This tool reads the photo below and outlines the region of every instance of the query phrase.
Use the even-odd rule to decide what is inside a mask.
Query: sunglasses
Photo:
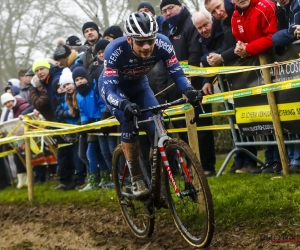
[[[135,43],[136,45],[141,47],[146,43],[151,46],[152,45],[153,45],[156,39],[157,38],[146,39],[140,40],[132,38],[132,39]]]

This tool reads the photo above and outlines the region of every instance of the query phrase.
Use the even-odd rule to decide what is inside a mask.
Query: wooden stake
[[[26,138],[25,141],[25,150],[26,168],[27,172],[28,188],[28,200],[31,201],[33,200],[33,172],[31,160],[31,155],[30,142],[30,138]],[[24,134],[29,131],[29,126],[26,122],[24,125]],[[26,118],[27,117],[24,117],[24,121]]]
[[[198,138],[197,131],[197,125],[196,123],[192,124],[190,124],[190,120],[194,118],[194,111],[193,109],[185,113],[187,130],[189,145],[196,155],[200,162],[201,162],[200,155]],[[183,98],[186,98],[184,95]]]
[[[288,158],[286,152],[282,130],[282,129],[278,112],[278,107],[275,98],[274,92],[269,92],[268,94],[267,92],[267,97],[271,112],[273,124],[274,129],[280,157],[284,175],[287,175],[289,172],[288,161],[289,163]],[[263,68],[262,71],[264,79],[265,84],[270,84],[271,82],[270,72],[269,68]],[[267,60],[266,55],[261,54],[263,55],[259,55],[260,65],[264,65],[268,63]]]

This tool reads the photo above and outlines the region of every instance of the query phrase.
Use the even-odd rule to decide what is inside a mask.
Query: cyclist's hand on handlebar
[[[127,103],[124,108],[124,115],[127,120],[132,120],[134,115],[136,116],[140,116],[141,114],[140,109],[138,105],[134,103]]]
[[[194,88],[191,87],[186,90],[185,94],[187,97],[189,101],[192,105],[198,105],[198,102],[202,100],[202,96],[201,92],[194,89]]]

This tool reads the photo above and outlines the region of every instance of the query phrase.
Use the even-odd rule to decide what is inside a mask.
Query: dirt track
[[[0,249],[11,250],[48,249],[62,250],[63,249],[103,249],[122,250],[151,249],[155,250],[162,249],[194,249],[187,245],[178,232],[172,223],[166,223],[171,226],[161,225],[157,224],[152,238],[145,240],[140,240],[133,237],[123,221],[119,212],[112,212],[104,208],[98,207],[58,206],[15,206],[1,205],[0,210]],[[259,235],[248,234],[246,230],[239,229],[239,231],[223,233],[216,231],[210,249],[299,249],[296,244],[291,244],[283,243],[271,245],[265,242],[259,243]]]

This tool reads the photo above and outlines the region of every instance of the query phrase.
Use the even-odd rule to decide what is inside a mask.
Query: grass
[[[209,177],[209,184],[212,192],[215,212],[216,227],[220,230],[226,230],[228,229],[237,230],[242,227],[246,227],[254,231],[265,229],[273,230],[273,229],[294,231],[299,227],[300,215],[300,200],[299,175],[279,176],[276,179],[274,175],[227,174],[220,177]],[[70,191],[54,191],[52,188],[53,184],[48,184],[38,185],[34,187],[34,202],[30,204],[27,200],[27,189],[17,190],[16,188],[10,187],[0,192],[0,202],[3,204],[17,204],[26,203],[30,205],[49,205],[66,204],[89,205],[94,206],[99,204],[115,211],[119,209],[116,199],[114,190],[98,190],[86,192]],[[221,165],[225,157],[218,157],[217,170]],[[161,210],[159,217],[165,214],[166,210]]]

